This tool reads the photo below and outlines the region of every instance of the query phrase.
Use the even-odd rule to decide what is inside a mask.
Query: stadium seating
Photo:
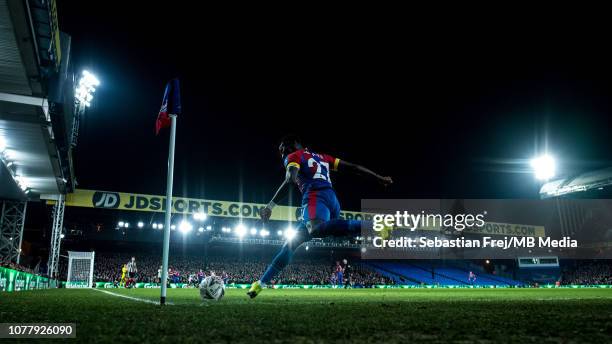
[[[479,271],[476,272],[477,276],[476,280],[473,284],[467,280],[468,271],[460,268],[450,266],[436,267],[428,262],[423,262],[418,261],[409,263],[385,262],[369,263],[376,271],[390,278],[394,279],[397,283],[406,284],[448,285],[476,285],[505,286],[510,285],[514,286],[522,284],[520,282],[507,278],[484,273]]]
[[[393,280],[394,283],[398,285],[419,285],[420,283],[408,279],[404,276],[402,276],[389,270],[387,270],[383,268],[377,267],[376,264],[368,264],[371,268],[373,270],[379,274],[389,279]]]
[[[402,284],[417,284],[438,285],[436,284],[445,285],[462,285],[463,283],[456,280],[439,275],[434,274],[433,277],[431,272],[418,267],[406,264],[384,262],[386,263],[371,263],[369,264],[379,271],[387,272],[387,274],[394,274],[395,276],[394,280],[400,280]]]

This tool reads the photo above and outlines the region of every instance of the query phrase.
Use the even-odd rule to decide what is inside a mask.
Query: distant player
[[[136,262],[135,257],[132,257],[130,261],[127,264],[128,279],[125,286],[126,288],[135,286],[137,275],[137,271],[138,271]]]
[[[336,261],[335,271],[336,275],[337,285],[338,287],[342,287],[344,279],[343,274],[343,268],[340,263],[339,261]]]
[[[352,272],[353,267],[349,264],[347,259],[343,259],[342,264],[341,263],[344,278],[345,282],[344,284],[344,288],[347,289],[348,287],[352,287],[352,282],[351,278]]]
[[[330,277],[330,285],[336,285],[337,281],[337,276],[335,272],[336,271],[332,272],[331,276]]]
[[[476,275],[473,271],[469,271],[468,278],[468,283],[475,283],[476,281]]]
[[[295,136],[287,136],[281,142],[279,149],[286,171],[285,179],[278,189],[270,202],[259,214],[264,222],[268,221],[277,202],[284,196],[292,184],[296,184],[302,194],[303,219],[298,228],[297,233],[293,239],[285,243],[261,278],[253,283],[247,294],[252,298],[256,297],[261,291],[264,285],[268,284],[284,267],[288,265],[296,249],[303,243],[315,237],[358,235],[361,230],[361,221],[340,219],[340,206],[333,189],[330,177],[330,171],[346,171],[371,177],[386,186],[392,184],[392,178],[381,176],[362,166],[338,159],[326,154],[318,154],[302,146],[301,141]]]
[[[125,286],[126,280],[127,268],[126,264],[123,264],[121,269],[121,273],[120,286]]]

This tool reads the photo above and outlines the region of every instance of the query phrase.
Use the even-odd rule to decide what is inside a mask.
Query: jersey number
[[[330,181],[329,174],[329,163],[325,162],[318,162],[313,158],[309,158],[308,162],[308,166],[311,168],[315,166],[316,166],[316,171],[314,175],[313,174],[313,179],[321,179],[326,181]]]

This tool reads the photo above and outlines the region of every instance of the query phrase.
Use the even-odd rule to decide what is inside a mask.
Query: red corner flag
[[[169,127],[171,122],[169,115],[172,114],[176,114],[177,115],[181,113],[181,106],[180,93],[179,80],[176,78],[169,81],[166,86],[160,111],[159,112],[156,123],[156,135],[158,135],[160,130],[163,128]]]

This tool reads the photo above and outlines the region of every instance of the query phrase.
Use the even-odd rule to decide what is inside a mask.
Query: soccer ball
[[[225,290],[225,286],[223,281],[221,277],[217,276],[209,276],[204,278],[204,279],[200,284],[200,296],[205,300],[220,300],[224,296]]]

